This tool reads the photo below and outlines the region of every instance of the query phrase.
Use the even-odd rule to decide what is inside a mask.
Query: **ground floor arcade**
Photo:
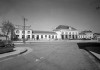
[[[30,40],[60,40],[58,39],[63,40],[72,40],[73,38],[73,40],[86,38],[87,39],[92,39],[93,37],[94,36],[85,35],[71,34],[33,34],[31,35],[25,35],[25,39]],[[16,36],[20,39],[23,39],[24,37],[24,35],[20,36],[18,35]]]
[[[35,40],[46,40],[57,39],[57,35],[42,35],[34,34],[33,36],[32,34],[32,39]]]
[[[61,35],[61,39],[63,40],[64,39],[78,39],[78,35]]]

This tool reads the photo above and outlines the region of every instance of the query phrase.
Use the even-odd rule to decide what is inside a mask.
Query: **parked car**
[[[15,46],[13,42],[9,40],[5,41],[7,40],[2,40],[4,41],[0,40],[0,47],[14,47]]]
[[[92,40],[89,38],[83,38],[80,40]]]
[[[5,45],[3,41],[1,39],[0,42],[0,48],[3,47],[5,47]]]

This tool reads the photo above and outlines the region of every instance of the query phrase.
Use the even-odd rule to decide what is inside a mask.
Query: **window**
[[[64,39],[64,35],[61,35],[62,39]]]
[[[34,38],[34,35],[32,35],[32,38]]]
[[[29,40],[30,36],[29,34],[27,38],[28,38]]]
[[[19,38],[19,35],[16,35],[16,38]]]
[[[69,32],[69,35],[71,35],[71,32]]]
[[[21,32],[24,34],[24,31]]]
[[[16,30],[16,33],[19,33],[19,30]]]
[[[39,40],[39,35],[37,35],[36,39]]]
[[[72,35],[74,35],[74,32],[71,32]]]
[[[52,35],[52,40],[54,37],[54,35]]]
[[[43,35],[41,35],[41,38],[43,38]]]
[[[30,34],[30,31],[27,31],[27,34]]]
[[[71,35],[69,35],[69,38],[71,38]]]
[[[66,33],[67,32],[63,32],[64,36]]]
[[[67,35],[66,36],[65,34],[66,38],[68,38]]]
[[[64,33],[65,32],[62,32],[62,36]]]
[[[50,34],[49,37],[50,38],[51,38]]]
[[[68,34],[68,32],[65,33]]]
[[[47,37],[47,35],[44,36]]]
[[[22,35],[22,39],[26,36]]]
[[[34,31],[31,32],[34,33]]]

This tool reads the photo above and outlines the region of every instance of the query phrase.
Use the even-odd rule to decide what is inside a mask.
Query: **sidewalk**
[[[96,57],[99,59],[100,59],[100,54],[90,51],[88,52],[90,52]]]
[[[0,55],[0,61],[11,57],[16,56],[25,52],[29,51],[31,49],[27,47],[15,47],[14,49],[15,51],[7,53],[1,54]]]
[[[26,44],[30,44],[38,42],[62,42],[66,41],[67,42],[78,42],[76,43],[83,42],[99,42],[96,40],[35,40],[31,41],[26,41],[25,45]],[[24,44],[23,41],[14,41],[14,44]]]

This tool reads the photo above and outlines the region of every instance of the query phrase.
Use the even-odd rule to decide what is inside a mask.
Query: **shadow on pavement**
[[[88,42],[86,43],[77,43],[77,44],[79,48],[79,49],[83,49],[87,51],[89,53],[96,58],[96,61],[100,63],[100,59],[90,52],[90,51],[100,54],[100,43],[96,42]]]
[[[100,43],[96,42],[88,42],[84,43],[77,43],[79,48],[81,49],[85,49],[85,50],[94,52],[100,54]]]

